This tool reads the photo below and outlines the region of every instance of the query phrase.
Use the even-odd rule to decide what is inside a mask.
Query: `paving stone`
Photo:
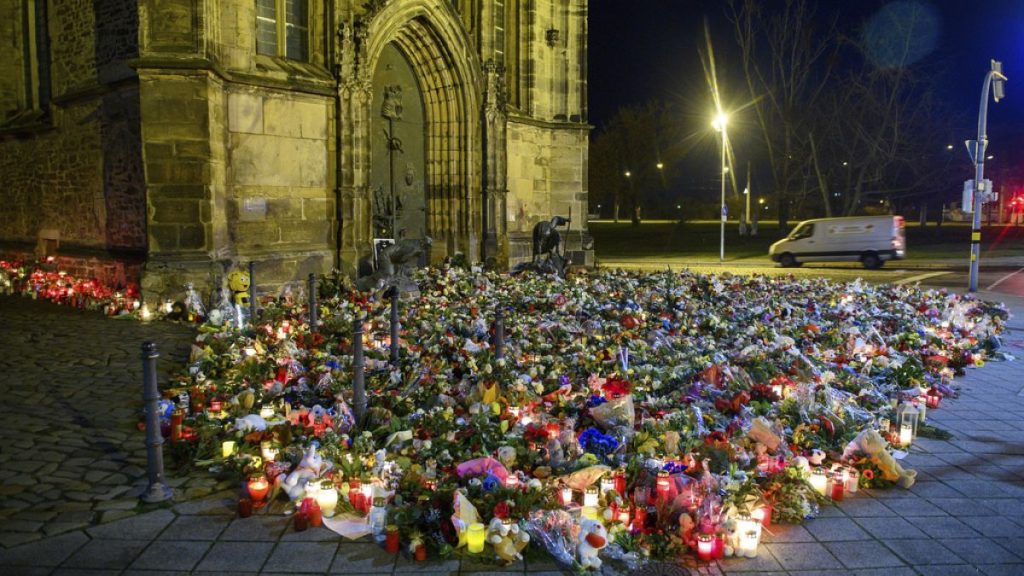
[[[444,575],[455,575],[459,573],[459,561],[455,559],[444,560],[431,558],[423,562],[417,562],[400,553],[396,562],[395,573],[398,574],[413,573],[422,575],[427,574],[439,576]]]
[[[331,565],[339,545],[333,542],[279,542],[264,567],[265,572],[326,572]]]
[[[193,541],[158,541],[153,543],[132,563],[131,568],[146,570],[156,569],[163,570],[192,570],[211,546],[209,542]]]
[[[800,570],[843,569],[842,565],[822,544],[814,543],[775,543],[764,545],[786,571]]]
[[[1023,529],[1016,523],[1005,517],[997,516],[989,516],[985,517],[962,517],[961,521],[970,526],[976,531],[987,537],[1015,537],[1021,535]]]
[[[280,538],[286,527],[286,519],[279,516],[253,516],[249,518],[235,518],[220,536],[220,541],[276,541]]]
[[[120,570],[129,566],[132,562],[149,544],[149,540],[93,540],[81,548],[63,563],[62,567]]]
[[[959,557],[973,565],[990,564],[1018,563],[1022,559],[991,540],[984,538],[953,538],[943,541],[944,545],[954,552]]]
[[[957,565],[939,565],[919,566],[915,568],[921,576],[976,576],[982,573],[976,567],[965,564]]]
[[[91,537],[101,539],[153,539],[174,520],[175,516],[170,510],[161,510],[90,528],[88,532]]]
[[[257,572],[261,569],[273,550],[274,544],[270,542],[216,542],[196,569],[197,572],[209,571],[221,573],[247,571]]]
[[[281,542],[290,541],[304,541],[308,542],[323,541],[331,541],[338,542],[341,538],[338,534],[325,527],[322,526],[309,528],[301,532],[297,532],[293,530],[286,530],[281,537]]]
[[[88,541],[88,537],[79,531],[68,534],[49,538],[3,550],[0,550],[0,566],[57,566]]]
[[[772,524],[763,531],[762,540],[767,543],[792,542],[814,542],[815,538],[811,534],[804,525],[782,524]]]
[[[844,518],[817,518],[806,523],[807,530],[819,541],[833,541],[866,540],[870,539],[870,535],[866,532],[851,519],[843,517]]]
[[[856,541],[854,542],[829,542],[825,544],[829,551],[845,566],[852,569],[861,568],[873,568],[897,566],[904,566],[903,561],[877,541]]]
[[[718,561],[719,567],[726,573],[756,572],[760,575],[765,572],[782,572],[782,567],[767,548],[761,546],[758,555],[754,558],[729,558]]]
[[[914,524],[902,518],[885,518],[868,517],[855,519],[856,521],[868,534],[875,538],[880,540],[898,538],[904,539],[909,538],[924,538],[928,536],[919,528]]]
[[[229,518],[218,516],[179,516],[167,527],[161,535],[161,539],[174,540],[215,540],[230,522]]]
[[[933,538],[945,539],[946,538],[969,537],[974,537],[980,534],[960,520],[953,517],[932,517],[930,518],[922,518],[915,521],[915,525],[929,536]]]
[[[892,517],[893,511],[884,505],[882,500],[861,497],[845,500],[837,505],[845,514],[851,517]]]
[[[937,541],[928,539],[903,539],[899,540],[884,541],[884,544],[910,565],[917,567],[933,564],[957,564],[965,561]]]

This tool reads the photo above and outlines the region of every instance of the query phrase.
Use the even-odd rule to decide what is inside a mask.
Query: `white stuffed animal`
[[[282,488],[292,501],[298,500],[304,495],[306,485],[309,481],[318,477],[325,469],[324,462],[321,456],[317,453],[315,445],[311,445],[300,462],[293,471],[289,473],[282,483]]]
[[[904,489],[908,489],[916,482],[916,470],[904,469],[896,459],[888,451],[886,442],[877,431],[871,428],[867,428],[859,433],[846,447],[843,454],[843,460],[847,460],[858,452],[875,459],[884,479],[895,482]]]
[[[257,431],[261,432],[267,430],[268,424],[264,418],[256,414],[249,414],[249,415],[236,419],[233,429],[247,434],[251,432]]]
[[[490,522],[487,532],[487,541],[493,546],[496,556],[505,563],[509,564],[522,559],[522,551],[530,543],[530,537],[528,533],[521,530],[518,524],[514,522],[505,523],[501,518],[494,517]]]
[[[607,545],[608,534],[604,526],[600,521],[591,519],[583,519],[580,525],[579,543],[578,548],[579,562],[584,569],[588,569],[601,570],[602,562],[599,556],[599,551]]]

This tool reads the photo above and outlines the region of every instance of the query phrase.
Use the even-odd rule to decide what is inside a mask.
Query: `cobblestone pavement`
[[[0,545],[6,547],[137,513],[138,484],[145,476],[144,436],[136,430],[141,399],[141,370],[140,347],[144,340],[155,340],[162,355],[158,366],[165,372],[180,368],[186,357],[193,332],[188,328],[170,323],[147,323],[107,318],[96,312],[75,310],[19,297],[0,296],[0,506]]]
[[[963,395],[928,414],[931,422],[954,433],[952,441],[918,439],[904,465],[918,470],[918,482],[909,490],[862,490],[835,506],[823,508],[821,516],[798,526],[772,526],[756,559],[729,560],[690,568],[698,574],[817,575],[900,575],[1024,574],[1024,378],[1024,300],[1015,300],[1012,328],[1004,339],[1006,350],[1018,358],[1017,362],[992,362],[961,379]],[[0,564],[11,574],[66,576],[86,574],[144,575],[202,573],[229,574],[472,574],[481,572],[533,576],[563,574],[549,557],[541,552],[505,569],[472,560],[413,562],[405,555],[390,555],[371,542],[345,540],[323,528],[295,532],[285,517],[256,515],[245,520],[234,516],[235,492],[225,491],[204,498],[0,551]],[[623,570],[607,562],[604,574],[623,574]]]

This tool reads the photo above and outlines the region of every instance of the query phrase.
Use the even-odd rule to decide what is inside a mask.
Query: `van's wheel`
[[[861,260],[862,264],[865,269],[873,270],[881,268],[884,263],[875,252],[867,252],[862,255]]]
[[[783,253],[779,258],[779,262],[781,266],[785,268],[798,266],[798,264],[793,255],[789,253]]]

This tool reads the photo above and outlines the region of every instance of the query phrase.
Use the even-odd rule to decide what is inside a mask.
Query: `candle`
[[[752,519],[760,522],[762,526],[770,526],[772,514],[772,506],[765,504],[754,509],[751,514]]]
[[[913,437],[913,429],[912,424],[908,423],[901,424],[899,438],[899,442],[902,447],[908,447],[911,445]]]
[[[374,485],[371,483],[363,483],[360,488],[362,495],[362,505],[360,510],[364,513],[368,513],[373,503]]]
[[[306,515],[301,512],[299,512],[294,515],[294,528],[296,532],[300,532],[305,531],[308,527],[309,521]]]
[[[737,556],[741,555],[748,558],[753,558],[757,556],[757,551],[759,540],[759,532],[756,530],[748,530],[740,533],[739,547],[738,548]]]
[[[269,419],[274,418],[275,412],[272,406],[263,406],[260,410],[259,416],[264,419]]]
[[[697,550],[699,559],[706,562],[712,560],[714,552],[715,540],[713,535],[704,533],[700,533],[697,538]]]
[[[373,504],[368,516],[368,521],[374,540],[379,543],[383,543],[386,541],[387,511],[385,500],[383,497],[377,497],[373,499]]]
[[[845,475],[843,473],[843,469],[833,472],[831,480],[831,499],[834,501],[841,501],[844,499],[846,483]]]
[[[935,409],[939,407],[941,399],[941,395],[936,388],[930,388],[926,394],[926,401],[927,407],[931,409]]]
[[[400,537],[397,525],[391,524],[386,527],[387,534],[386,537],[385,551],[391,554],[398,554],[400,543]]]
[[[250,498],[244,497],[239,499],[238,504],[238,511],[239,517],[243,518],[247,518],[251,516],[253,509],[253,502]]]
[[[505,484],[507,488],[516,488],[520,485],[519,478],[516,474],[512,473],[507,476]]]
[[[622,497],[626,497],[627,481],[625,468],[620,467],[613,473],[614,487],[616,492]]]
[[[236,447],[236,441],[227,440],[222,442],[222,458],[226,459],[233,455],[235,451]]]
[[[181,440],[183,421],[185,413],[184,408],[180,408],[173,411],[171,419],[170,439],[172,443],[176,443]]]
[[[348,487],[349,485],[348,495],[349,501],[353,508],[354,508],[358,511],[361,509],[363,496],[362,492],[360,488],[360,483],[359,479],[354,478],[349,480]]]
[[[606,476],[601,479],[600,484],[600,489],[601,495],[608,494],[606,493],[615,489],[615,485],[614,478]]]
[[[857,492],[859,485],[859,473],[857,469],[852,467],[846,467],[846,492],[852,494]]]
[[[209,408],[210,412],[217,413],[221,412],[223,409],[223,402],[220,400],[211,400],[209,404]]]
[[[313,498],[308,497],[303,499],[300,508],[300,512],[307,518],[309,526],[318,527],[322,524],[322,514],[318,504]]]
[[[569,487],[563,487],[560,491],[562,504],[565,506],[572,504],[573,498],[573,490]]]
[[[594,486],[591,486],[586,488],[583,499],[583,507],[596,507],[598,503],[598,488]]]
[[[633,519],[632,530],[637,531],[641,531],[645,528],[647,517],[646,507],[638,505],[635,509],[635,511]]]
[[[321,483],[319,492],[316,496],[317,502],[321,509],[323,516],[329,517],[333,517],[335,513],[339,498],[338,492],[333,483],[329,482]]]
[[[815,468],[810,472],[809,482],[813,489],[814,489],[820,494],[824,496],[826,493],[828,478],[825,473],[821,468]]]
[[[279,454],[279,449],[273,446],[272,441],[261,441],[261,457],[267,462],[275,462]]]
[[[259,474],[261,475],[255,475],[249,478],[247,485],[248,492],[254,503],[259,507],[269,492],[269,483],[265,475]]]
[[[468,553],[481,553],[484,549],[486,530],[484,524],[480,523],[471,523],[467,529],[467,537]]]
[[[668,501],[670,492],[671,480],[668,471],[663,470],[658,473],[656,484],[656,493],[659,504],[664,504]]]

